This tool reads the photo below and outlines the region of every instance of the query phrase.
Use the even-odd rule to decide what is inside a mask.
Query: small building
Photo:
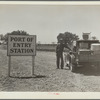
[[[90,40],[91,38],[91,33],[83,33],[83,39],[86,40]]]

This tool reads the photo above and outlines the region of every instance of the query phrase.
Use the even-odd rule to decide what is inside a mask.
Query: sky
[[[37,42],[39,41],[42,43],[48,43],[57,42],[57,36],[59,33],[63,33],[67,31],[79,35],[80,38],[82,38],[82,32],[87,33],[91,32],[91,36],[96,36],[100,41],[100,6],[98,5],[95,6],[91,5],[53,5],[7,5],[4,4],[0,5],[0,34],[6,34],[6,33],[18,30],[23,30],[30,34],[31,35],[37,35]]]

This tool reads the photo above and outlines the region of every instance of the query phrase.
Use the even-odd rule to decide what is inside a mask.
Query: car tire
[[[69,68],[71,72],[75,72],[76,68],[77,68],[77,64],[75,64],[74,60],[75,60],[73,56],[70,56],[69,63]]]
[[[71,72],[75,72],[76,70],[76,66],[74,64],[70,63],[70,67],[69,68]]]

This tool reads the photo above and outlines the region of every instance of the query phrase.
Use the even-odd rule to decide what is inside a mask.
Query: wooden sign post
[[[32,75],[34,75],[34,71],[35,61],[35,56],[32,56]]]
[[[11,62],[11,56],[9,56],[8,68],[8,75],[10,78],[10,74]]]
[[[8,39],[7,54],[8,58],[9,57],[8,72],[8,76],[10,76],[11,61],[11,56],[32,56],[32,75],[34,75],[34,67],[35,63],[36,49],[36,35],[8,35]]]

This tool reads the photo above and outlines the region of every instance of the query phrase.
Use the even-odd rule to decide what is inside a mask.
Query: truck
[[[73,52],[72,52],[65,54],[64,62],[65,66],[69,67],[69,69],[73,72],[80,66],[78,65],[85,66],[83,67],[88,66],[94,65],[95,66],[99,65],[100,61],[100,44],[99,40],[94,40],[86,38],[85,40],[84,38],[81,40],[77,40],[76,42],[76,46],[74,48]]]

